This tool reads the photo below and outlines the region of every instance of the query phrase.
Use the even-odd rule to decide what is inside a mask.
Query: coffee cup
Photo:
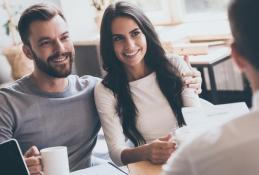
[[[69,163],[68,158],[67,147],[63,146],[60,146],[56,147],[51,147],[40,150],[41,155],[42,159],[43,169],[44,175],[68,175],[70,174],[69,169]]]

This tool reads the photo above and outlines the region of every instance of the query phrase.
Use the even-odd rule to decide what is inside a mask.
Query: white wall
[[[5,28],[4,29],[3,25],[7,20],[8,18],[6,13],[1,7],[0,10],[0,44],[0,48],[6,47],[12,44],[12,41],[10,36],[6,35]],[[19,9],[20,13],[24,10],[23,9],[35,3],[40,2],[44,2],[44,0],[7,0],[12,8],[17,9],[15,10]],[[60,6],[60,0],[47,0],[54,3]],[[16,18],[16,22],[18,22],[19,16],[18,14]]]
[[[71,35],[74,41],[82,41],[95,39],[98,35],[99,32],[94,19],[95,17],[95,10],[92,6],[91,4],[91,0],[60,0],[61,6],[64,12],[67,19],[70,30]]]
[[[76,41],[88,40],[92,37],[94,37],[95,38],[98,33],[98,29],[95,23],[94,19],[95,15],[95,11],[93,7],[91,5],[91,0],[47,0],[56,4],[62,8],[69,24],[70,30],[71,35],[75,42]],[[12,42],[11,37],[6,35],[5,32],[5,28],[1,26],[6,22],[7,18],[6,12],[1,8],[0,9],[0,48],[6,47],[12,44]],[[8,0],[12,6],[13,4],[15,8],[16,7],[22,8],[19,10],[23,12],[23,9],[34,3],[47,1],[45,0]],[[19,18],[19,15],[16,17]]]

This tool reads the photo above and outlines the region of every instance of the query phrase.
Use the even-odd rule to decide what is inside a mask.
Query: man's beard
[[[41,58],[37,56],[35,52],[31,49],[36,66],[43,72],[52,77],[59,78],[64,78],[71,74],[72,64],[74,56],[75,55],[71,52],[65,52],[63,53],[57,52],[53,54],[48,57],[46,62]],[[51,62],[60,57],[67,57],[68,60],[69,58],[69,64],[67,68],[67,64],[59,65],[57,66],[59,67],[55,67],[51,65]]]

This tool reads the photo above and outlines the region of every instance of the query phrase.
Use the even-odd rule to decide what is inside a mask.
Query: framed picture
[[[135,3],[137,6],[141,8],[154,25],[170,25],[180,23],[182,22],[184,13],[184,5],[182,0],[129,0],[129,2]]]

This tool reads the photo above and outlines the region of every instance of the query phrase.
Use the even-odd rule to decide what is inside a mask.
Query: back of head
[[[61,10],[53,4],[49,3],[39,3],[31,6],[24,10],[24,11],[22,14],[18,23],[18,28],[19,32],[22,42],[26,45],[30,45],[29,41],[30,25],[35,21],[47,21],[51,19],[57,15],[61,16],[64,20],[66,20]]]
[[[229,7],[228,12],[230,23],[231,28],[234,39],[234,44],[237,49],[241,55],[242,55],[253,65],[255,69],[259,71],[259,43],[258,45],[259,39],[259,22],[257,18],[258,18],[259,14],[259,1],[257,0],[232,0]]]

